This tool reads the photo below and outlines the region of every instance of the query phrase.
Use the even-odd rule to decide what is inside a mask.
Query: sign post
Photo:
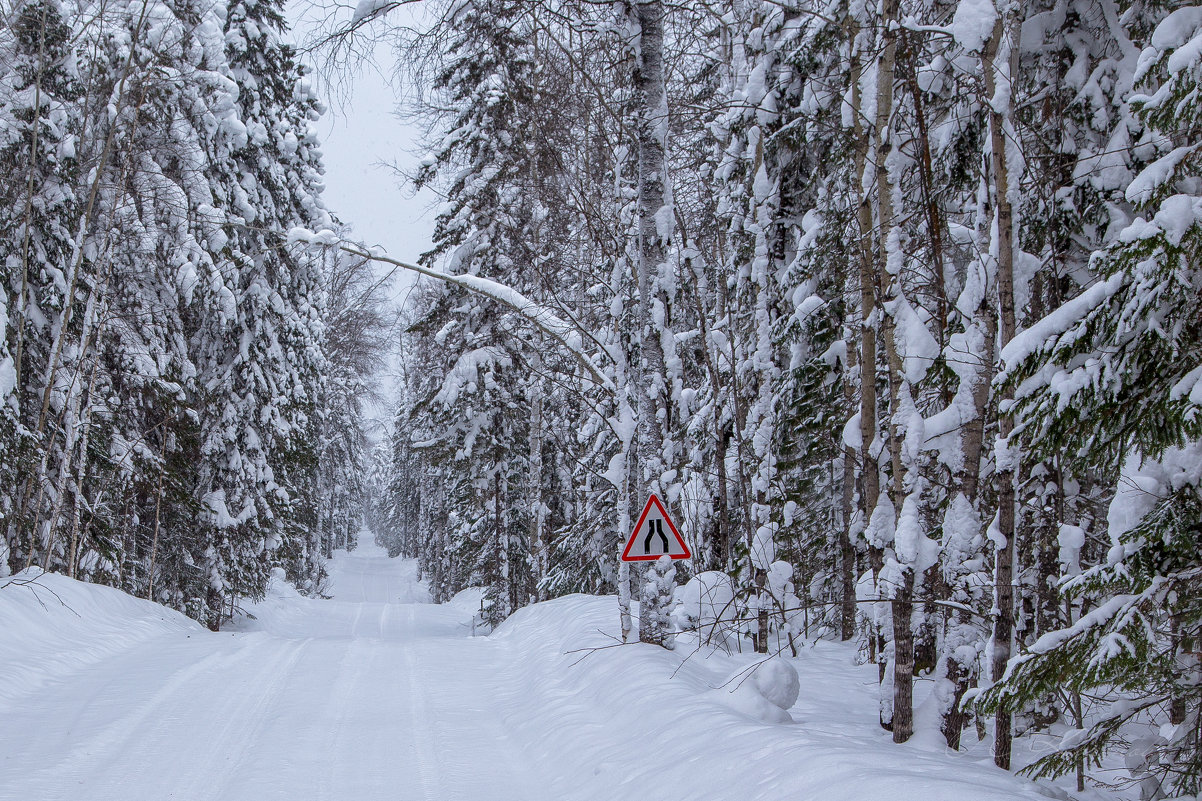
[[[652,492],[620,555],[623,562],[649,562],[648,569],[643,575],[640,590],[639,625],[640,641],[672,649],[674,645],[669,609],[675,587],[676,570],[672,560],[691,558],[691,552],[658,496]]]

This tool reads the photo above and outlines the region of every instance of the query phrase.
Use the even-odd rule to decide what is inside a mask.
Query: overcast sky
[[[330,76],[314,75],[318,92],[327,101],[328,111],[318,125],[324,158],[326,191],[324,196],[329,209],[352,228],[354,237],[372,246],[383,246],[392,257],[412,262],[430,246],[437,199],[430,191],[415,194],[413,185],[396,172],[395,166],[405,173],[419,161],[419,132],[397,116],[402,104],[398,92],[391,84],[395,55],[389,46],[381,43],[375,50],[375,65],[365,66],[352,75],[334,76],[343,82],[337,98],[330,98]],[[395,381],[397,370],[394,364],[382,377],[381,386],[389,400],[372,415],[378,423],[372,432],[373,438],[384,436],[394,415]],[[313,29],[314,7],[324,0],[294,0],[291,8],[296,42],[306,42]],[[394,300],[402,305],[415,279],[412,273],[397,274],[393,287]],[[411,14],[410,7],[401,7],[394,15]],[[343,18],[349,18],[352,10],[345,8]]]
[[[428,191],[416,194],[413,187],[394,167],[408,172],[420,158],[417,130],[398,116],[403,109],[400,94],[391,82],[395,57],[389,44],[380,44],[374,49],[375,64],[366,64],[351,74],[314,76],[319,93],[327,100],[328,111],[318,125],[326,170],[326,204],[343,222],[351,225],[355,237],[372,246],[382,246],[395,258],[413,261],[430,246],[436,198]],[[303,43],[311,37],[322,0],[294,0],[292,7],[295,40]],[[403,7],[392,13],[387,22],[408,23],[413,7]],[[331,80],[338,81],[338,97],[331,97]],[[406,275],[400,284],[409,285],[412,279]],[[342,16],[349,19],[351,11],[346,7]]]
[[[414,187],[393,168],[394,164],[404,170],[414,166],[417,131],[396,116],[397,95],[384,77],[374,70],[364,70],[354,79],[348,100],[340,106],[333,104],[319,126],[326,169],[326,201],[330,209],[353,228],[355,237],[370,245],[384,246],[390,255],[413,262],[430,244],[434,213],[429,207],[432,199],[429,193],[414,194]]]

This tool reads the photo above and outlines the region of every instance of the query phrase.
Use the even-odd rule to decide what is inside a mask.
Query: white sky
[[[395,91],[377,71],[366,69],[354,78],[351,97],[340,107],[333,105],[319,125],[326,171],[326,201],[329,208],[352,227],[355,237],[372,246],[381,246],[396,258],[413,261],[430,246],[434,214],[429,208],[434,197],[427,192],[415,194],[412,184],[395,170],[394,165],[404,170],[414,167],[417,131],[397,116]]]
[[[403,110],[401,95],[391,83],[395,57],[390,44],[377,44],[374,54],[375,64],[366,64],[351,74],[333,76],[320,74],[312,76],[329,109],[318,125],[326,171],[324,196],[329,209],[352,228],[355,236],[371,246],[383,246],[391,256],[412,262],[430,246],[435,214],[432,207],[437,198],[428,190],[416,194],[411,183],[396,171],[409,172],[419,159],[419,132],[397,114]],[[295,27],[293,37],[298,43],[306,41],[315,29],[313,20],[325,14],[319,9],[330,0],[293,0],[290,11]],[[415,12],[406,6],[391,13],[386,23],[409,23]],[[338,84],[340,96],[332,99],[325,96],[332,81]],[[398,280],[398,291],[412,284],[411,275]],[[344,6],[336,19],[346,22],[352,11]]]
[[[402,109],[400,93],[391,84],[395,56],[389,44],[379,44],[374,51],[375,65],[366,65],[350,76],[312,76],[329,109],[318,125],[325,166],[325,204],[339,219],[352,227],[354,237],[372,246],[380,246],[397,259],[413,261],[430,247],[437,199],[429,190],[415,194],[414,187],[395,168],[407,172],[420,160],[418,130],[397,116]],[[293,40],[302,44],[313,30],[312,20],[324,14],[319,8],[331,0],[292,0],[290,14],[294,27]],[[378,423],[372,432],[373,438],[383,436],[394,416],[391,399],[370,414]],[[394,279],[393,296],[398,305],[403,304],[417,276],[401,271]],[[395,397],[395,366],[381,375],[381,386],[387,399]],[[405,22],[415,13],[411,5],[394,11],[387,22]],[[331,80],[342,81],[340,97],[333,101],[324,97]],[[350,19],[351,8],[343,7],[339,20]]]

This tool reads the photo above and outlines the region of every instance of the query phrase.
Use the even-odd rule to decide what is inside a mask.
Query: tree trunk
[[[30,158],[27,166],[25,206],[23,215],[24,225],[21,252],[21,280],[16,302],[12,308],[17,313],[17,325],[14,358],[15,388],[22,388],[22,373],[29,284],[31,242],[37,160],[42,122],[42,85],[46,69],[46,33],[50,5],[43,2],[39,28],[38,47],[38,69],[34,84],[34,114],[31,124],[31,137]]]
[[[856,615],[856,573],[855,566],[856,556],[851,537],[851,524],[855,485],[855,451],[852,447],[843,446],[842,506],[842,524],[839,535],[841,595],[840,624],[840,636],[842,641],[847,641],[855,637]],[[851,385],[849,381],[845,385],[849,409],[850,405]]]
[[[530,413],[529,432],[529,469],[527,503],[529,518],[529,540],[536,553],[537,568],[536,583],[536,598],[540,601],[547,600],[546,583],[549,571],[550,555],[550,540],[545,531],[542,496],[543,467],[542,450],[543,404],[543,390],[539,374],[542,368],[541,360],[536,353],[533,359],[532,370],[535,374],[528,388]]]
[[[637,59],[634,75],[634,88],[639,159],[638,209],[639,231],[637,270],[639,298],[638,335],[641,357],[638,392],[639,466],[643,485],[651,493],[665,495],[660,484],[663,473],[663,431],[658,416],[662,404],[661,387],[666,379],[660,325],[656,320],[656,309],[663,304],[659,273],[664,267],[673,218],[667,203],[665,154],[667,129],[667,113],[663,56],[664,7],[660,0],[650,0],[634,4],[633,16],[638,28]],[[661,609],[640,609],[640,641],[664,645],[656,627],[643,625],[644,621],[656,619]]]
[[[502,488],[502,480],[499,468],[494,475],[494,520],[498,553],[499,591],[495,603],[499,605],[504,603],[497,618],[498,622],[508,616],[514,609],[514,590],[510,567],[508,533],[504,524],[503,513],[504,498]]]
[[[912,736],[914,728],[913,709],[914,637],[911,626],[915,575],[913,569],[907,569],[904,574],[902,585],[896,589],[892,605],[894,649],[894,693],[892,727],[893,742],[904,743]]]
[[[159,455],[160,461],[160,469],[156,484],[155,507],[155,515],[148,569],[148,577],[146,595],[147,600],[154,600],[153,592],[155,564],[160,533],[163,487],[166,470],[165,454],[168,435],[165,427],[161,434],[162,438]]]
[[[718,319],[724,318],[722,285],[720,281],[717,289],[716,308],[712,313],[704,307],[701,291],[694,294],[697,317],[702,342],[706,343],[704,348],[706,375],[715,396],[712,406],[714,456],[716,476],[716,497],[714,501],[714,532],[711,544],[711,563],[708,568],[727,572],[731,572],[731,526],[729,516],[728,476],[726,470],[726,455],[728,451],[730,434],[723,420],[723,406],[717,399],[722,389],[722,380],[717,366],[714,352],[710,345],[709,318],[711,313]],[[704,286],[704,275],[696,260],[688,259],[689,264],[699,285]]]
[[[995,552],[995,603],[997,612],[993,625],[991,679],[1000,681],[1012,651],[1014,619],[1014,564],[1016,455],[1008,450],[1008,439],[1013,430],[1013,419],[1008,415],[1002,415],[999,421],[999,447],[997,451],[998,523],[999,536]],[[1000,311],[1000,346],[1004,348],[1015,337],[1013,211],[1010,195],[1010,177],[1006,151],[1006,138],[1010,113],[1008,107],[1001,109],[991,105],[989,114],[990,152],[997,235],[997,281]],[[1006,64],[999,64],[1002,41],[1006,34],[1006,21],[999,16],[983,56],[986,97],[994,98],[999,80],[1008,84],[1018,52],[1017,25],[1012,26]],[[999,709],[995,716],[995,738],[994,759],[996,766],[1009,770],[1011,761],[1012,721],[1010,714]]]
[[[94,396],[99,360],[93,363],[86,394],[87,402],[82,423],[82,430],[75,484],[72,500],[72,515],[69,551],[67,562],[67,572],[69,577],[76,578],[76,574],[81,540],[81,509],[86,478],[89,467],[89,446],[93,411],[95,406],[92,400]]]
[[[877,102],[873,136],[873,158],[877,195],[877,222],[883,245],[877,249],[877,276],[885,285],[885,298],[900,299],[902,294],[901,276],[891,273],[889,264],[890,250],[884,244],[891,241],[894,223],[893,185],[886,163],[892,144],[892,120],[897,49],[897,31],[895,23],[899,13],[899,0],[885,0],[881,20],[883,30],[877,72]],[[893,639],[892,724],[893,741],[899,743],[907,741],[913,732],[912,688],[914,665],[914,638],[911,625],[913,612],[914,565],[902,562],[902,556],[894,551],[903,571],[901,586],[894,588],[890,607]],[[887,356],[891,414],[888,423],[893,505],[896,514],[901,512],[906,495],[906,480],[915,470],[917,465],[903,464],[901,442],[905,435],[897,416],[902,398],[911,395],[896,342],[893,318],[887,312],[881,320]]]
[[[618,585],[620,628],[623,642],[628,642],[632,631],[631,603],[630,564],[620,559],[627,538],[631,533],[632,526],[631,467],[630,461],[631,443],[624,439],[622,443],[620,483],[618,490],[618,525],[616,555],[618,559]],[[622,385],[619,384],[618,392],[623,393]]]
[[[36,559],[40,515],[49,474],[48,458],[52,449],[44,438],[54,438],[48,431],[52,399],[64,357],[64,350],[75,306],[78,284],[84,261],[87,238],[93,224],[102,183],[107,174],[105,168],[114,150],[119,126],[110,125],[89,188],[88,197],[76,226],[70,261],[69,277],[63,293],[64,307],[54,328],[48,361],[43,374],[41,407],[33,432],[35,439],[42,440],[43,451],[36,474],[27,478],[17,496],[16,518],[18,526],[29,522],[29,547],[25,567],[31,567]],[[133,71],[134,44],[138,39],[148,15],[148,4],[143,7],[136,25],[116,92],[116,105],[119,111],[132,101],[127,92],[127,82]],[[80,356],[86,353],[90,342],[89,322],[85,320],[78,350]],[[131,129],[137,131],[144,93],[139,92]],[[124,185],[130,167],[127,163],[119,184]],[[107,262],[103,282],[107,290],[109,271]],[[96,293],[95,288],[89,295],[89,307],[94,301]],[[35,489],[37,494],[31,512],[29,504]],[[44,539],[51,533],[48,528]]]
[[[876,301],[878,293],[875,250],[873,239],[874,225],[871,194],[867,186],[869,182],[869,152],[873,138],[863,121],[861,85],[864,67],[859,49],[854,47],[850,63],[855,173],[859,180],[860,194],[857,215],[859,230],[858,253],[861,331],[859,360],[860,386],[860,510],[862,523],[867,524],[878,502],[880,490],[879,464],[873,447],[877,436],[876,348]],[[875,616],[869,636],[869,657],[880,663],[883,677],[884,664],[880,661],[884,648],[884,638]],[[868,543],[869,565],[875,582],[883,566],[883,549],[874,543]],[[854,19],[850,24],[849,41],[856,41],[860,29]]]

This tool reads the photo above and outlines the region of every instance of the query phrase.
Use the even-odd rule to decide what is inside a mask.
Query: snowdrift
[[[425,595],[411,564],[383,562],[389,569],[348,570],[374,557],[344,555],[333,601],[299,597],[279,582],[234,630],[214,634],[171,610],[108,588],[32,571],[0,583],[0,718],[14,722],[47,768],[20,778],[31,788],[65,788],[79,781],[108,783],[131,798],[194,797],[218,798],[319,797],[283,794],[288,780],[358,767],[346,781],[363,791],[322,797],[356,799],[422,797],[486,801],[511,795],[459,793],[465,787],[501,786],[515,770],[534,791],[520,798],[583,801],[647,798],[662,801],[863,801],[993,801],[1043,798],[1037,785],[995,769],[983,748],[955,755],[933,745],[929,736],[898,747],[876,723],[876,667],[854,665],[852,647],[828,642],[804,648],[798,657],[756,669],[757,655],[713,652],[682,636],[676,651],[618,642],[616,598],[575,595],[521,609],[489,636],[469,636],[478,594],[441,606],[412,601]],[[159,766],[138,772],[139,792],[124,786],[128,768],[146,763]],[[224,773],[223,792],[205,794],[215,771]],[[17,797],[75,797],[29,792]],[[259,792],[278,783],[279,794]]]
[[[800,677],[800,694],[786,716],[773,723],[767,706],[779,712],[754,685],[757,655],[716,653],[682,637],[673,653],[654,646],[618,643],[616,599],[575,595],[531,606],[515,613],[489,637],[511,653],[507,696],[498,700],[507,706],[507,719],[526,746],[561,766],[560,775],[580,777],[551,786],[548,798],[585,799],[629,798],[739,800],[817,799],[835,801],[880,798],[896,801],[996,801],[1046,798],[1036,784],[995,769],[984,755],[974,757],[916,743],[896,746],[876,722],[876,667],[853,665],[853,648],[828,642],[804,648],[792,663]]]
[[[114,588],[79,582],[58,574],[45,573],[35,568],[0,579],[0,712],[15,700],[109,658],[134,650],[162,636],[194,637],[212,634],[190,618],[153,602],[136,598]]]

